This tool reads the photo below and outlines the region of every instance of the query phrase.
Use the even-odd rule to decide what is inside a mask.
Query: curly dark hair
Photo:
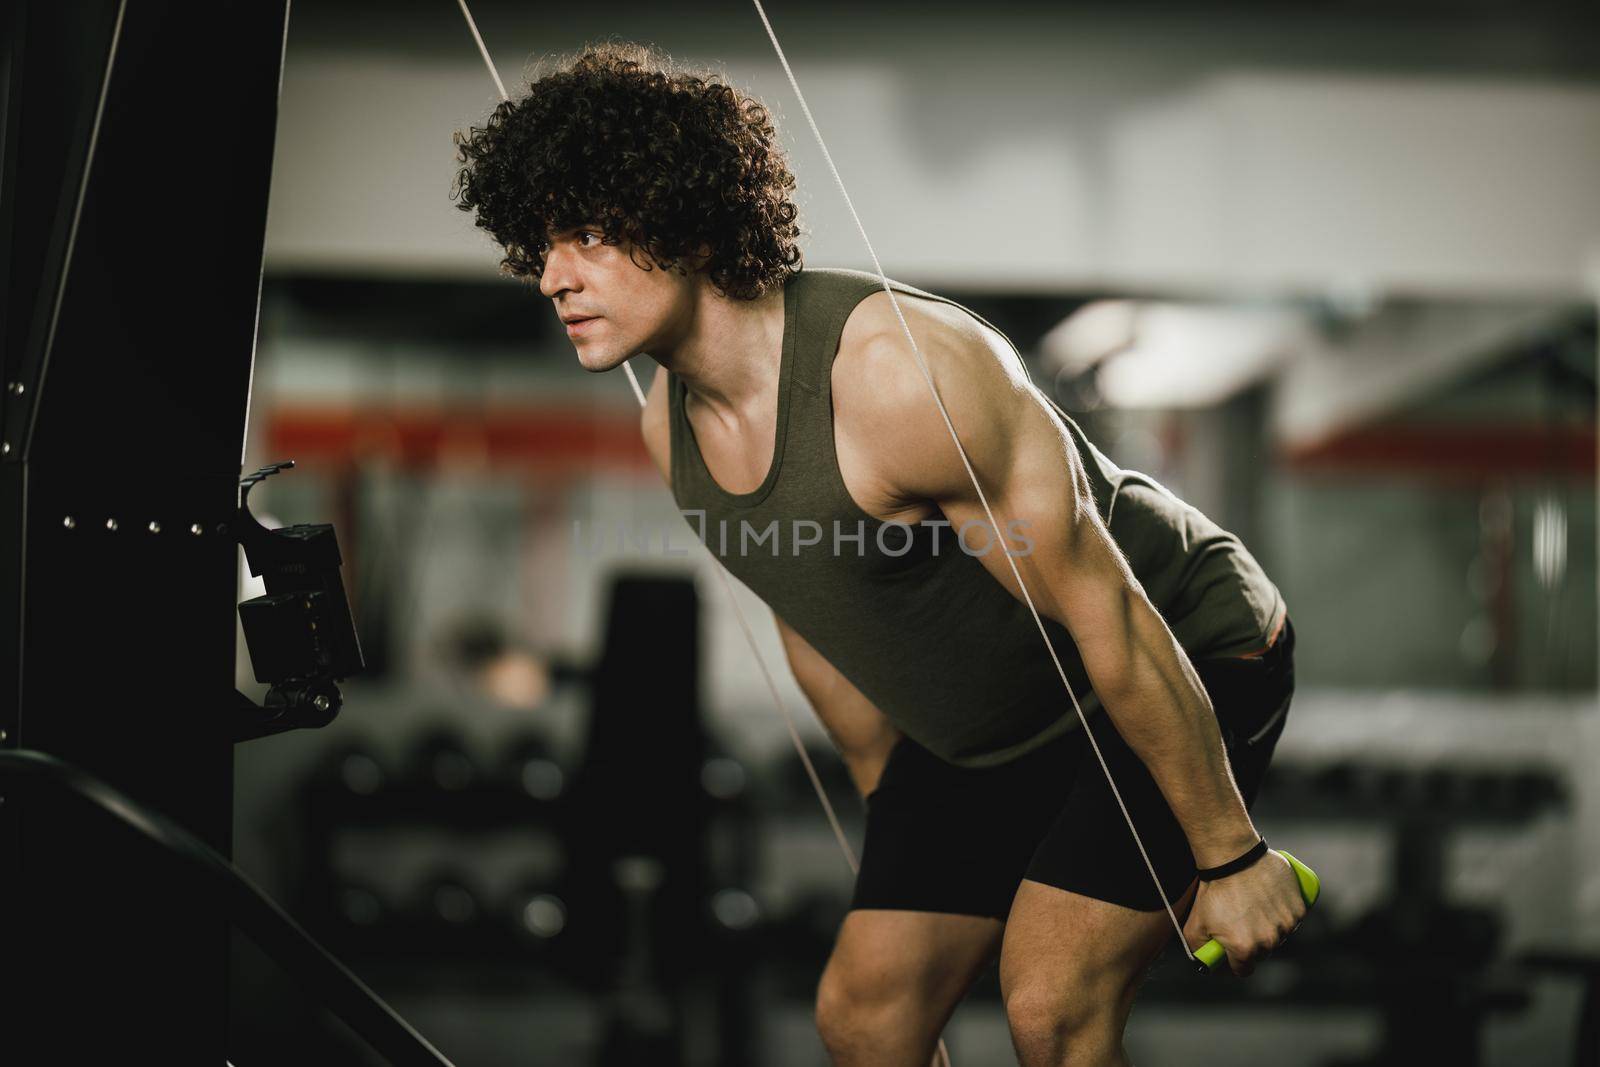
[[[451,195],[504,249],[503,269],[514,276],[538,280],[544,269],[547,233],[597,223],[607,244],[628,243],[630,257],[641,251],[657,266],[688,274],[687,262],[697,262],[720,294],[753,300],[801,269],[796,207],[787,194],[795,186],[766,107],[707,73],[672,69],[666,57],[646,46],[610,42],[587,47],[532,83],[522,100],[500,103],[482,128],[454,134],[460,168]],[[695,259],[703,245],[711,252],[702,265]]]

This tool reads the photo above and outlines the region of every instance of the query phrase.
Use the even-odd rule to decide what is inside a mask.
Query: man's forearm
[[[1123,597],[1123,626],[1114,628],[1120,639],[1083,642],[1080,647],[1091,682],[1120,734],[1146,765],[1187,835],[1199,867],[1221,865],[1247,849],[1258,837],[1229,769],[1217,720],[1205,690],[1187,657],[1145,595],[1131,591]]]

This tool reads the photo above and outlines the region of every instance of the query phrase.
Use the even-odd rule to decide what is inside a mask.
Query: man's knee
[[[1002,927],[996,920],[976,916],[870,909],[852,911],[846,918],[818,988],[816,1015],[818,1029],[836,1062],[879,1065],[908,1063],[925,1064],[932,1054],[940,1030],[969,985],[998,948]]]
[[[1008,1024],[1023,1063],[1056,1062],[1099,1062],[1109,1051],[1119,1047],[1131,992],[1102,981],[1064,979],[1054,975],[1022,978],[1003,991]]]
[[[869,976],[837,960],[829,962],[816,991],[816,1026],[824,1044],[836,1055],[847,1049],[859,1049],[896,1033],[903,1033],[917,1025],[920,1008],[914,982],[879,975]]]
[[[817,1028],[826,1046],[837,1054],[840,1050],[858,1050],[892,1039],[914,1038],[938,1025],[930,1004],[929,989],[914,974],[886,972],[873,967],[871,974],[836,959],[829,963],[818,986],[815,1017]]]

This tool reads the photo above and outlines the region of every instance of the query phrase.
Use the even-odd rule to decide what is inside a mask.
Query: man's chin
[[[590,373],[601,374],[615,369],[627,361],[628,355],[621,353],[609,352],[601,353],[592,351],[588,352],[580,351],[577,356],[581,367]]]

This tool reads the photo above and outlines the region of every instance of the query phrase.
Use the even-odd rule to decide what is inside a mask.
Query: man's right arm
[[[786,655],[799,687],[811,703],[824,727],[840,752],[859,792],[864,797],[876,788],[890,751],[902,735],[872,702],[782,618],[774,616]]]
[[[890,750],[901,735],[878,708],[788,624],[775,616],[785,653],[797,681],[844,760],[858,790],[865,796],[875,788]],[[662,476],[670,485],[670,430],[665,370],[658,368],[641,415],[641,429],[648,450]]]

